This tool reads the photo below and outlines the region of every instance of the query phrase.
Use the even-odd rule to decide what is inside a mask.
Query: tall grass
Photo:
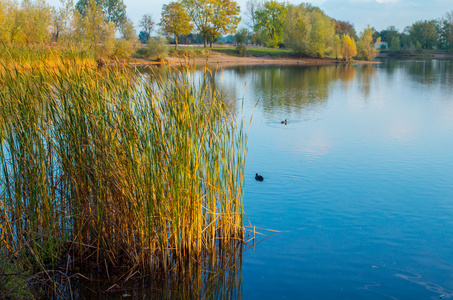
[[[192,267],[225,248],[243,241],[244,235],[242,215],[242,187],[245,158],[246,137],[242,123],[236,123],[231,110],[223,103],[223,96],[212,87],[206,79],[197,80],[191,72],[175,72],[165,77],[148,77],[127,69],[106,69],[101,72],[88,66],[74,64],[69,67],[39,68],[30,73],[8,68],[0,74],[0,254],[12,261],[19,257],[26,257],[26,262],[36,270],[46,270],[45,275],[51,277],[50,269],[63,265],[66,271],[80,267],[109,275],[117,272],[130,276],[138,271],[142,274],[182,274],[191,272]]]
[[[30,69],[56,67],[61,66],[62,62],[64,61],[66,65],[70,64],[87,64],[94,67],[96,64],[94,52],[89,49],[82,49],[68,46],[64,47],[56,45],[47,45],[45,44],[26,47],[22,47],[15,45],[9,45],[5,44],[0,41],[0,71],[15,68],[17,69],[30,71]]]

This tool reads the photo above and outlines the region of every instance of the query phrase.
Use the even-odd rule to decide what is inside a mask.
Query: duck
[[[264,180],[263,176],[259,175],[257,174],[259,173],[256,173],[255,178],[257,181],[263,181]]]
[[[286,126],[287,122],[287,119],[283,120],[285,121],[281,121],[281,124],[285,124]]]

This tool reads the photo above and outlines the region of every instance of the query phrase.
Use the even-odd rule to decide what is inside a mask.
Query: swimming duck
[[[263,181],[264,180],[263,176],[259,175],[258,174],[257,172],[255,178],[257,181]]]
[[[283,120],[285,121],[281,121],[281,124],[285,124],[286,126],[287,122],[287,119]]]

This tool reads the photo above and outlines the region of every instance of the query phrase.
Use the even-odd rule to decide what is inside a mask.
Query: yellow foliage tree
[[[0,41],[4,43],[9,43],[11,40],[11,36],[12,28],[14,24],[15,15],[17,10],[17,4],[16,6],[13,2],[6,0],[0,0]]]
[[[342,36],[341,43],[341,54],[343,58],[343,60],[349,60],[356,56],[357,54],[357,49],[355,41],[347,34]]]
[[[81,45],[90,47],[94,50],[97,57],[113,55],[115,47],[116,37],[115,39],[116,25],[112,22],[106,22],[104,15],[102,12],[102,7],[93,0],[89,0],[86,8],[85,15],[80,14],[77,10],[74,14],[77,34],[77,42]]]
[[[222,34],[227,34],[229,33],[234,34],[241,19],[239,16],[240,8],[236,2],[232,0],[182,0],[182,3],[196,28],[200,34],[204,39],[204,45],[206,48],[209,37],[211,46],[213,42]]]
[[[173,36],[175,40],[175,50],[179,49],[178,48],[178,37],[181,35],[186,35],[190,34],[194,27],[190,22],[190,18],[186,12],[183,5],[179,2],[172,2],[167,5],[163,5],[161,22],[158,24],[162,27],[162,31],[168,36]]]
[[[380,51],[374,47],[376,43],[380,43],[381,39],[379,38],[375,41],[373,41],[373,29],[368,26],[360,35],[358,42],[359,53],[360,57],[366,60],[366,61],[370,61],[374,59],[379,53]]]
[[[14,20],[12,24],[10,33],[12,42],[23,46],[40,43],[38,44],[49,42],[51,35],[48,28],[51,23],[51,7],[43,0],[38,0],[34,2],[28,0],[24,0],[14,14]]]
[[[311,31],[309,35],[309,51],[312,55],[316,55],[317,57],[322,58],[328,51],[332,43],[333,37],[335,33],[335,26],[331,18],[326,15],[321,11],[316,10],[311,13],[310,17],[312,26],[311,27]]]

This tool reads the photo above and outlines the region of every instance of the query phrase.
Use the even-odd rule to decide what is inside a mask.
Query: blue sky
[[[308,2],[315,6],[319,7],[329,16],[338,20],[347,21],[355,25],[356,31],[359,33],[368,24],[380,31],[393,24],[399,31],[403,31],[405,27],[419,20],[427,20],[441,18],[447,11],[453,11],[453,0],[320,0],[306,1],[288,0],[289,3],[296,4],[303,2]],[[152,0],[148,1],[136,0],[123,0],[127,7],[127,12],[136,27],[137,31],[141,31],[138,27],[139,21],[143,15],[148,13],[152,15],[156,21],[160,20],[162,5],[167,4],[172,0]],[[246,0],[236,0],[240,6],[245,8]],[[58,0],[47,0],[50,5],[58,5]]]
[[[348,21],[355,25],[357,32],[360,32],[368,24],[380,31],[391,25],[395,25],[401,32],[406,27],[419,20],[434,19],[440,18],[447,12],[453,10],[453,0],[325,0],[303,1],[289,0],[288,2],[294,4],[298,4],[302,2],[307,2],[319,7],[329,16],[342,21]],[[148,13],[152,14],[155,19],[160,19],[160,15],[163,4],[168,4],[171,0],[153,0],[146,2],[135,0],[123,0],[127,6],[128,14],[136,25],[143,14]],[[236,0],[240,6],[245,8],[246,0]]]

